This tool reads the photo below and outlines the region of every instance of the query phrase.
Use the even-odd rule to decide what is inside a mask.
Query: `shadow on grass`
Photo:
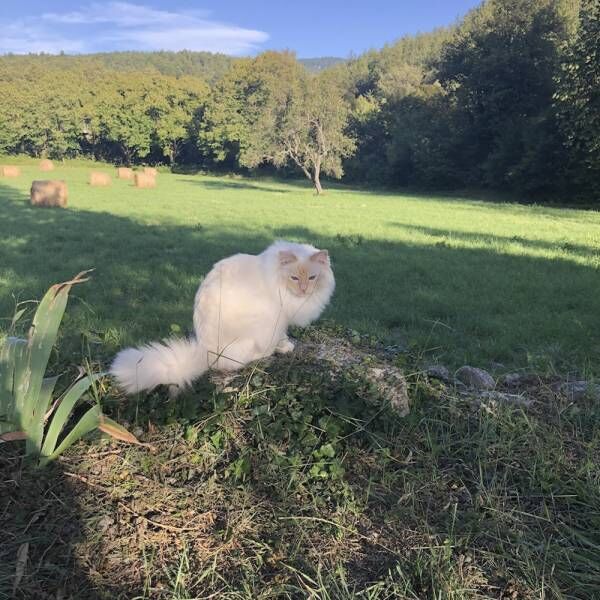
[[[402,331],[407,343],[423,352],[434,347],[432,358],[448,361],[453,366],[473,361],[485,367],[494,361],[521,368],[545,355],[543,367],[570,368],[596,360],[600,351],[600,333],[597,327],[597,301],[600,291],[597,270],[568,260],[497,253],[494,248],[454,248],[441,244],[423,245],[372,239],[358,235],[323,235],[296,224],[269,229],[265,224],[259,232],[250,228],[150,225],[108,213],[73,209],[59,210],[30,208],[23,194],[0,185],[0,315],[10,318],[16,300],[39,298],[51,283],[68,279],[81,270],[95,268],[92,281],[74,291],[64,324],[59,361],[70,361],[86,347],[94,359],[105,361],[123,345],[161,338],[190,327],[193,297],[199,282],[217,260],[238,252],[258,253],[278,237],[308,242],[331,251],[338,289],[326,316],[353,328],[368,329],[383,337],[393,329]],[[425,233],[436,236],[455,235],[485,239],[489,236],[420,228]],[[547,249],[544,242],[518,239],[518,243]],[[586,248],[570,245],[567,251],[583,255]]]
[[[189,184],[202,187],[207,190],[215,191],[226,190],[251,190],[269,193],[286,194],[291,192],[290,188],[285,188],[266,185],[246,179],[240,180],[225,180],[221,179],[217,181],[210,179],[195,178],[193,179],[185,179],[184,181]]]
[[[561,241],[554,243],[541,240],[531,239],[520,236],[505,236],[493,234],[448,230],[414,225],[406,223],[395,222],[391,222],[390,225],[411,232],[417,232],[431,237],[456,239],[468,242],[476,242],[486,244],[517,244],[525,248],[553,251],[565,251],[570,254],[584,258],[588,258],[593,255],[598,255],[600,251],[589,246],[569,242],[566,237]]]
[[[23,467],[23,459],[17,453],[17,448],[8,448],[9,444],[0,446],[0,525],[2,532],[2,542],[0,546],[0,599],[69,598],[96,600],[111,597],[96,590],[87,575],[90,565],[79,564],[74,550],[83,539],[83,535],[78,496],[71,479],[65,475],[61,466],[54,464],[41,471]],[[15,578],[18,571],[18,557],[24,560],[20,582],[15,587]]]
[[[514,360],[560,342],[560,356],[572,361],[597,356],[600,339],[597,326],[598,271],[568,261],[496,254],[492,249],[462,249],[404,244],[353,236],[323,236],[295,224],[259,234],[249,229],[205,229],[168,225],[150,226],[107,213],[71,209],[59,210],[29,208],[25,197],[11,188],[0,186],[0,241],[1,265],[0,314],[11,316],[14,291],[23,299],[40,297],[50,284],[67,279],[80,270],[96,267],[93,281],[74,292],[65,320],[54,369],[79,362],[83,353],[104,364],[123,344],[148,341],[170,335],[174,325],[185,331],[191,322],[192,299],[200,277],[220,258],[240,251],[258,253],[276,237],[290,238],[330,249],[339,286],[329,315],[348,325],[377,322],[383,329],[398,328],[424,349],[428,343],[462,359]],[[109,589],[97,590],[88,574],[108,569],[106,565],[79,564],[77,550],[83,534],[77,486],[65,473],[65,463],[55,465],[41,475],[21,471],[16,457],[2,456],[2,502],[0,516],[5,541],[0,548],[0,597],[10,598],[18,550],[29,541],[28,563],[20,589],[21,598],[60,596],[88,599],[130,597],[143,588],[143,582],[121,589],[117,583]],[[90,521],[84,526],[101,537],[103,524]],[[473,457],[473,471],[477,471],[477,457]],[[431,330],[437,322],[445,326]]]

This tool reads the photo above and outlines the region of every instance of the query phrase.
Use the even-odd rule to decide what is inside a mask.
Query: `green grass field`
[[[81,290],[66,327],[66,335],[84,332],[104,343],[100,349],[108,355],[123,344],[167,336],[174,325],[184,330],[190,326],[193,295],[201,278],[219,258],[238,252],[257,253],[277,237],[306,242],[331,250],[338,288],[327,317],[347,326],[412,348],[429,360],[459,366],[465,362],[488,368],[502,364],[509,368],[597,373],[600,355],[600,330],[598,323],[600,288],[600,213],[434,196],[373,193],[336,187],[318,199],[307,185],[238,178],[161,174],[156,190],[135,190],[128,182],[116,180],[110,189],[88,187],[86,180],[90,167],[77,162],[60,168],[51,176],[67,180],[71,199],[67,211],[35,210],[25,200],[31,180],[42,176],[31,162],[25,163],[21,178],[0,180],[0,315],[10,318],[16,300],[37,299],[51,283],[66,279],[82,269],[95,268],[94,281]]]
[[[296,599],[327,600],[563,600],[600,598],[600,407],[590,396],[574,401],[554,391],[555,374],[599,375],[600,216],[597,212],[333,188],[321,199],[302,183],[161,173],[156,190],[138,190],[119,180],[110,189],[90,188],[85,181],[92,164],[70,163],[51,176],[67,180],[71,196],[68,210],[31,209],[26,201],[30,181],[42,175],[25,159],[23,177],[0,180],[0,312],[8,327],[16,302],[40,298],[49,285],[94,266],[93,280],[73,290],[51,369],[67,380],[86,359],[99,370],[123,344],[156,339],[190,327],[193,292],[214,261],[237,251],[258,252],[276,237],[305,241],[330,249],[339,286],[327,316],[333,322],[300,335],[341,335],[374,353],[381,351],[372,336],[401,348],[384,356],[407,373],[411,413],[402,418],[380,404],[363,401],[350,381],[333,392],[328,381],[300,368],[294,354],[243,372],[232,390],[220,392],[205,379],[172,401],[161,388],[146,396],[122,399],[107,381],[96,391],[107,411],[153,447],[130,446],[91,435],[41,473],[26,466],[19,444],[0,444],[0,599],[67,598],[86,600]],[[542,374],[521,390],[530,403],[510,403],[463,395],[422,374],[421,367],[432,360],[454,367],[466,362],[500,372],[516,369]],[[347,327],[371,334],[357,337]]]

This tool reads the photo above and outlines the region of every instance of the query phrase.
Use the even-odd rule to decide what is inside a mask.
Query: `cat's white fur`
[[[170,339],[162,343],[156,342],[137,348],[126,348],[116,355],[110,369],[120,388],[129,394],[151,389],[160,384],[187,386],[208,369],[235,370],[253,361],[277,352],[290,352],[294,346],[286,336],[289,325],[305,326],[318,318],[328,303],[334,290],[335,282],[327,253],[307,244],[277,241],[259,255],[237,254],[217,262],[199,286],[195,299],[193,316],[195,336],[187,339]]]

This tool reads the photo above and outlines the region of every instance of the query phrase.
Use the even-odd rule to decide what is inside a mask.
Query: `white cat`
[[[328,303],[334,290],[335,282],[327,251],[317,249],[310,245],[278,241],[258,255],[237,254],[217,262],[198,288],[195,299],[193,316],[195,336],[187,339],[170,339],[162,343],[154,342],[138,348],[128,348],[118,353],[109,369],[120,387],[129,394],[151,389],[160,384],[168,384],[184,387],[209,369],[236,370],[248,363],[276,352],[290,352],[295,347],[286,335],[289,325],[305,326],[318,318]]]

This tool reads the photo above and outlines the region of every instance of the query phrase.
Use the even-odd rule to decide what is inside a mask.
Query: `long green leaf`
[[[28,340],[29,349],[30,375],[24,402],[24,412],[26,420],[26,429],[29,435],[28,442],[28,453],[40,451],[43,433],[43,421],[47,406],[43,404],[47,400],[41,392],[42,383],[50,355],[55,343],[58,331],[67,303],[69,286],[65,286],[57,291],[54,285],[45,295],[35,313]]]
[[[75,442],[91,431],[97,428],[100,423],[101,413],[99,405],[95,405],[86,412],[72,429],[65,437],[57,448],[48,456],[41,456],[39,463],[40,468],[55,459]]]
[[[75,382],[68,390],[60,401],[50,422],[44,441],[41,452],[43,457],[49,456],[54,452],[57,440],[61,432],[64,428],[75,406],[82,396],[94,382],[100,378],[105,374],[96,374],[83,377]]]
[[[49,400],[41,393],[42,383],[52,349],[55,343],[59,328],[67,303],[69,292],[73,284],[85,281],[84,273],[80,273],[71,281],[52,286],[45,295],[39,305],[34,316],[28,339],[29,355],[29,375],[22,410],[26,425],[25,429],[28,433],[28,453],[41,451],[43,432],[43,423]]]
[[[26,454],[39,453],[40,449],[40,441],[43,437],[45,422],[45,415],[39,418],[35,415],[31,420],[27,429],[28,436],[26,442]],[[46,407],[50,405],[53,391],[59,376],[43,378],[39,393],[38,402],[39,406],[45,405]]]
[[[7,337],[0,348],[0,433],[21,429],[22,424],[19,409],[19,403],[17,386],[22,376],[27,352],[27,344],[26,340],[13,337]]]

